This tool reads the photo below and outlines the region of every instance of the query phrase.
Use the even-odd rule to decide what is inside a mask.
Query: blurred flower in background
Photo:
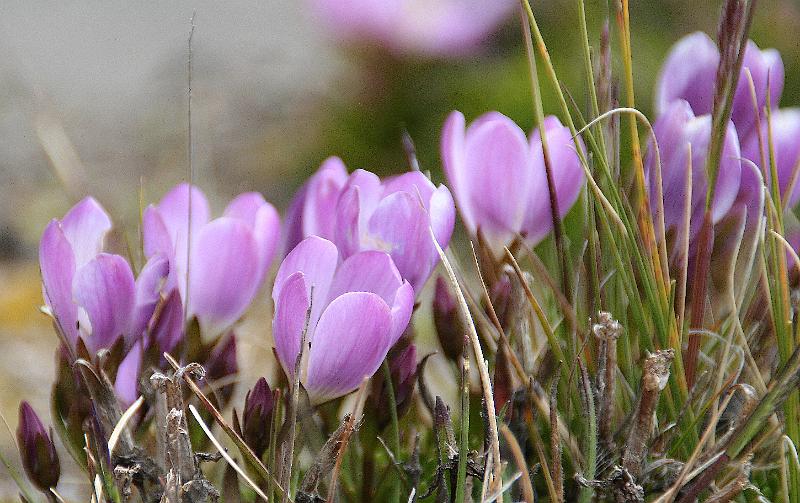
[[[381,45],[397,55],[408,54],[430,56],[458,56],[474,51],[486,37],[506,19],[518,4],[515,0],[308,0],[318,18],[329,30],[334,37],[351,42],[371,43]]]

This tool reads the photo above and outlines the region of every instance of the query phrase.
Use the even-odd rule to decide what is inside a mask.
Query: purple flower
[[[533,131],[529,141],[522,130],[509,118],[497,112],[485,113],[466,128],[464,116],[456,111],[449,116],[442,131],[441,152],[445,172],[455,195],[464,223],[473,235],[481,232],[496,253],[520,233],[530,245],[535,245],[551,231],[553,225],[548,185],[539,130]],[[576,201],[584,183],[584,173],[569,130],[553,115],[545,119],[545,128],[559,210],[559,217],[563,217]]]
[[[673,101],[682,99],[687,101],[695,114],[700,115],[712,113],[715,90],[717,68],[720,56],[717,46],[705,33],[695,32],[683,38],[673,46],[661,70],[656,89],[656,109],[661,116]],[[750,135],[756,124],[756,119],[766,104],[768,90],[772,106],[776,108],[783,90],[784,70],[780,54],[774,49],[761,50],[751,41],[747,41],[742,68],[733,100],[731,117],[742,140]],[[752,100],[749,81],[747,74],[748,70],[752,77],[756,98],[756,104]]]
[[[210,220],[210,212],[207,200],[201,190],[182,183],[169,192],[157,206],[150,205],[143,214],[144,248],[146,257],[160,256],[167,257],[170,265],[170,276],[165,289],[178,288],[184,303],[188,302],[188,315],[197,317],[205,337],[214,337],[223,333],[242,316],[259,290],[274,255],[279,237],[280,225],[277,211],[257,193],[245,193],[232,200],[220,218]],[[187,292],[187,272],[189,288]]]
[[[430,1],[410,0],[312,0],[312,7],[334,35],[342,39],[376,42],[399,54],[412,53],[434,56],[443,56],[463,54],[476,48],[513,10],[516,5],[513,0],[434,0]]]
[[[136,281],[128,263],[122,256],[102,252],[103,242],[111,226],[111,220],[101,206],[93,198],[86,198],[75,206],[60,220],[55,219],[45,228],[40,244],[39,255],[45,302],[71,347],[75,348],[78,338],[82,339],[90,353],[94,354],[100,349],[110,347],[121,335],[129,348],[141,335],[155,307],[158,297],[154,290],[167,271],[164,259],[155,257],[149,261]]]
[[[800,164],[800,109],[792,108],[771,111],[772,144],[780,191],[784,205],[790,208],[795,206],[800,200],[800,181],[796,181],[798,168]],[[771,172],[769,161],[769,139],[766,120],[763,120],[759,134],[751,134],[742,144],[743,156],[759,166],[764,166],[765,183],[769,183]],[[756,196],[750,192],[761,188],[756,176],[749,171],[743,169],[742,180],[743,189],[748,188],[748,200]],[[748,183],[745,182],[745,171],[747,171]]]
[[[448,244],[454,227],[455,209],[449,190],[443,185],[437,187],[420,172],[409,172],[382,180],[370,171],[357,170],[348,177],[343,162],[337,158],[327,159],[318,171],[301,189],[292,204],[287,221],[290,236],[289,247],[296,246],[296,240],[313,234],[333,241],[338,247],[343,259],[361,251],[374,250],[385,251],[390,255],[403,278],[409,281],[416,291],[420,291],[438,262],[439,256],[431,237],[431,228],[439,245],[444,249]]]
[[[341,262],[339,252],[333,242],[312,235],[304,240],[288,254],[278,271],[272,294],[275,305],[273,332],[278,358],[287,375],[292,379],[308,310],[311,305],[307,337],[308,345],[301,378],[313,404],[318,404],[346,394],[357,388],[364,377],[370,376],[377,370],[390,348],[400,337],[409,323],[414,301],[414,291],[409,282],[402,279],[390,256],[384,252],[372,251],[358,252]]]
[[[666,231],[682,232],[686,190],[686,171],[689,162],[688,153],[691,143],[692,185],[692,194],[690,224],[690,240],[699,232],[702,223],[708,183],[706,165],[711,132],[711,115],[695,116],[687,101],[679,100],[671,103],[653,125],[660,153],[665,227]],[[712,220],[715,224],[730,210],[736,199],[740,184],[741,168],[739,143],[734,125],[730,122],[724,141],[712,210]],[[646,162],[646,174],[650,192],[651,204],[655,210],[657,193],[654,150],[651,146],[648,150]]]
[[[17,440],[23,466],[29,479],[38,489],[49,494],[49,489],[56,486],[60,477],[60,465],[58,455],[51,437],[52,433],[48,433],[38,416],[28,402],[24,401],[20,404],[19,413],[19,421],[17,431]]]

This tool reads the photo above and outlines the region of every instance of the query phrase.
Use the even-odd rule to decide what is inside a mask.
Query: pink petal
[[[305,197],[303,207],[303,237],[315,235],[329,239],[334,238],[335,226],[335,209],[340,194],[348,179],[347,168],[339,157],[330,157],[324,161],[318,170],[307,183],[308,188]]]
[[[74,346],[77,341],[78,335],[76,327],[77,319],[77,309],[72,296],[72,284],[75,271],[75,261],[72,249],[60,226],[58,221],[54,219],[47,226],[40,241],[39,250],[39,258],[43,284],[44,299],[68,341]]]
[[[304,274],[307,289],[306,295],[312,298],[313,307],[311,325],[315,325],[325,307],[339,259],[338,251],[335,245],[329,241],[316,236],[310,236],[297,245],[285,258],[278,271],[274,284],[272,295],[273,301],[277,303],[278,297],[281,293],[285,282],[293,274],[298,271]]]
[[[338,268],[330,288],[328,301],[339,297],[345,293],[356,291],[374,293],[380,297],[389,305],[393,304],[397,291],[403,283],[401,276],[391,258],[387,253],[379,251],[363,251],[349,257]]]
[[[192,229],[193,233],[210,220],[210,212],[208,202],[204,194],[199,188],[183,183],[178,185],[165,195],[159,203],[157,209],[174,244],[181,242],[181,235],[184,239],[189,227],[189,213],[191,212]],[[176,250],[180,249],[176,245]],[[185,250],[185,241],[183,246]]]
[[[383,199],[369,220],[369,242],[365,244],[362,237],[362,246],[386,251],[390,254],[402,277],[408,280],[417,291],[421,289],[439,258],[432,241],[429,216],[418,197],[407,192],[396,192]]]
[[[393,346],[401,337],[410,323],[414,308],[415,291],[409,282],[404,281],[400,288],[398,288],[394,298],[394,302],[391,306],[392,325],[390,342],[389,347]]]
[[[263,278],[273,258],[279,241],[280,231],[280,218],[277,211],[271,204],[267,203],[259,193],[252,192],[239,195],[229,204],[225,211],[224,216],[240,219],[251,228],[258,244],[260,258],[259,262],[261,269],[258,277]]]
[[[584,172],[569,129],[563,126],[556,116],[548,116],[545,120],[546,137],[554,185],[559,211],[559,219],[563,218],[576,201],[584,185]],[[534,180],[531,184],[533,193],[530,198],[530,206],[525,219],[523,230],[530,245],[535,247],[552,229],[552,215],[550,197],[542,146],[541,137],[537,129],[531,136],[531,150],[534,161]]]
[[[260,257],[257,243],[251,230],[240,220],[228,217],[221,217],[202,227],[193,247],[189,273],[189,313],[197,317],[205,337],[213,338],[221,334],[238,320],[248,308],[258,290],[260,279]]]
[[[151,317],[160,298],[161,291],[169,271],[169,264],[166,258],[160,255],[156,255],[146,263],[135,282],[135,304],[133,322],[132,328],[128,334],[132,337],[138,337],[144,332]]]
[[[131,327],[135,294],[134,278],[129,265],[122,256],[102,253],[77,271],[73,283],[73,296],[77,302],[85,311],[91,326],[81,328],[81,333],[87,348],[93,355],[98,349],[110,347],[118,337],[126,334]]]
[[[102,251],[105,237],[112,226],[110,218],[100,204],[93,198],[87,197],[72,208],[61,220],[61,228],[72,247],[75,258],[76,267],[79,268],[87,263]]]
[[[503,116],[483,122],[476,128],[471,127],[467,133],[465,148],[464,176],[470,178],[468,200],[473,209],[477,226],[488,236],[494,239],[507,239],[507,236],[520,231],[528,205],[532,175],[532,164],[527,139],[521,129],[510,119]]]
[[[309,304],[308,289],[303,272],[297,271],[288,277],[283,283],[281,291],[277,295],[277,299],[275,303],[275,314],[273,320],[273,335],[275,343],[275,348],[278,358],[288,377],[293,377],[297,357],[299,350],[307,312]],[[313,329],[314,325],[309,325],[309,341]]]
[[[463,220],[469,231],[474,234],[476,227],[472,214],[472,209],[469,203],[469,180],[466,175],[464,163],[465,147],[465,118],[461,112],[454,111],[448,117],[443,127],[441,142],[441,154],[443,169],[455,197]]]
[[[116,394],[124,408],[129,407],[138,397],[138,385],[142,362],[143,344],[141,339],[131,348],[118,367],[114,386]]]
[[[719,52],[715,43],[705,33],[696,32],[684,37],[673,46],[660,71],[656,87],[656,110],[659,115],[664,113],[669,105],[674,101],[680,99],[686,100],[697,115],[710,113],[713,105],[714,89],[719,58]]]
[[[318,404],[351,392],[359,386],[363,378],[371,376],[378,368],[389,350],[392,336],[392,323],[390,309],[380,297],[372,293],[360,292],[351,292],[341,296],[331,302],[321,317],[316,329],[308,363],[308,375],[305,385],[313,404]]]
[[[165,352],[170,353],[176,347],[183,337],[184,319],[183,305],[179,293],[176,289],[170,292],[165,298],[155,316],[150,323],[150,332],[152,339],[157,345],[160,352]]]

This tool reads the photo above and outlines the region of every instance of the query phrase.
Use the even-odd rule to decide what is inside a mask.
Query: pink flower
[[[532,246],[541,241],[552,229],[553,223],[549,191],[540,135],[538,129],[527,139],[522,129],[507,117],[497,112],[486,113],[474,121],[465,129],[464,115],[455,110],[448,118],[442,131],[441,152],[445,172],[455,195],[463,221],[474,236],[479,230],[496,252],[520,234]],[[553,115],[545,119],[545,128],[559,210],[559,218],[563,217],[576,201],[584,184],[584,173],[569,130]]]
[[[414,291],[408,281],[404,281],[387,253],[376,251],[359,252],[341,261],[336,245],[320,237],[311,236],[302,241],[287,255],[279,269],[272,294],[275,305],[273,328],[276,350],[281,365],[289,378],[293,377],[308,309],[311,308],[307,336],[306,359],[301,365],[301,380],[313,403],[318,404],[346,394],[356,389],[364,378],[372,375],[378,368],[389,350],[400,337],[409,323],[414,303]]]

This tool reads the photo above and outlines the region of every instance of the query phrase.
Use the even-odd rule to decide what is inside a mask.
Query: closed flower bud
[[[443,352],[450,360],[457,361],[462,354],[464,349],[464,338],[466,334],[466,330],[460,316],[456,302],[444,278],[439,276],[436,281],[433,302],[433,318],[438,338]]]
[[[242,417],[242,432],[244,440],[260,459],[269,446],[272,413],[274,405],[272,392],[265,378],[261,377],[253,388],[247,393]]]
[[[391,351],[388,357],[391,377],[395,398],[397,417],[402,417],[409,408],[416,382],[417,372],[416,349],[414,343],[403,347],[405,338]],[[390,410],[390,405],[383,373],[378,373],[373,390],[373,397],[377,418],[378,428],[383,429],[388,425],[391,419]]]
[[[60,465],[57,452],[50,436],[39,418],[29,403],[23,401],[20,405],[19,414],[19,423],[17,431],[17,439],[23,466],[31,482],[39,489],[44,492],[49,492],[50,488],[56,486],[60,477]]]

